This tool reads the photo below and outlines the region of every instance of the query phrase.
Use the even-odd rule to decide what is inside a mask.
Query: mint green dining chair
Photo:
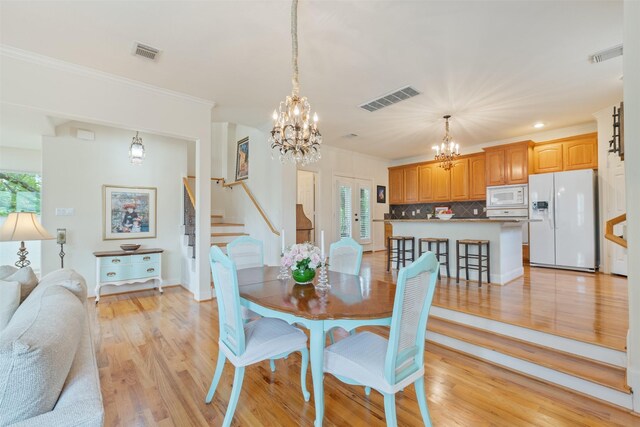
[[[370,332],[362,332],[345,338],[325,349],[324,356],[324,372],[333,375],[340,380],[348,384],[359,385],[372,388],[383,394],[386,420],[388,426],[397,426],[395,394],[409,385],[414,384],[420,410],[425,426],[431,426],[424,388],[424,351],[426,327],[429,313],[436,286],[439,263],[432,252],[426,252],[417,261],[399,271],[389,336],[389,340]]]
[[[283,358],[294,352],[300,351],[302,357],[301,370],[301,386],[304,399],[308,402],[310,395],[306,387],[306,375],[309,359],[309,352],[307,348],[307,337],[305,333],[280,319],[262,317],[245,323],[242,317],[236,265],[216,246],[212,246],[210,252],[210,261],[218,307],[219,328],[218,357],[215,372],[205,401],[210,404],[220,379],[227,359],[235,366],[235,371],[231,394],[222,425],[226,427],[230,426],[238,401],[244,377],[245,367],[265,360]]]

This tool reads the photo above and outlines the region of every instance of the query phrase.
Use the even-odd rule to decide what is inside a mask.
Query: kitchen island
[[[490,240],[490,257],[491,283],[502,285],[524,275],[522,248],[522,224],[531,220],[509,219],[467,218],[459,219],[453,218],[449,220],[431,219],[401,219],[373,220],[377,222],[390,222],[393,226],[393,236],[416,237],[416,258],[419,254],[418,238],[449,238],[449,251],[450,273],[452,277],[456,277],[456,240],[471,239]],[[471,280],[477,280],[479,272],[471,270],[469,272]],[[466,277],[464,269],[461,273],[461,278]],[[446,275],[446,269],[442,268],[442,275]],[[474,250],[470,248],[470,253],[478,253]],[[428,245],[424,244],[425,251]]]

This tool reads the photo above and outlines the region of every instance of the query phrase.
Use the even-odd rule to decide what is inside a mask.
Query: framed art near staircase
[[[243,180],[248,178],[249,170],[249,138],[247,137],[237,142],[237,153],[236,170],[236,174],[235,181]]]
[[[135,239],[156,237],[156,188],[148,187],[127,187],[103,185],[103,217],[104,223],[103,240]]]

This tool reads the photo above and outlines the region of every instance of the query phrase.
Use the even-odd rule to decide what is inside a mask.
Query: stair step
[[[626,370],[622,368],[536,344],[466,325],[432,316],[430,316],[428,324],[428,331],[436,333],[523,360],[604,386],[625,393],[630,393],[630,389],[626,383]]]
[[[217,246],[221,248],[226,248],[226,247],[228,244],[228,242],[222,242],[220,243],[212,243],[211,246]]]
[[[212,222],[211,225],[213,227],[244,227],[244,224],[236,223],[230,223],[216,222]]]
[[[235,232],[228,232],[224,233],[211,233],[211,237],[232,237],[247,236],[249,235],[245,233]]]
[[[217,214],[213,214],[212,213],[211,218],[217,218],[222,219],[223,217],[223,215]]]

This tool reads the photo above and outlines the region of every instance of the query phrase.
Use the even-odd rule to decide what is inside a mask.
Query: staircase
[[[211,246],[215,245],[219,247],[226,253],[226,248],[227,244],[238,237],[249,235],[245,233],[244,224],[234,223],[227,223],[223,221],[223,215],[211,215]]]
[[[521,374],[629,409],[632,407],[632,392],[626,381],[626,353],[621,351],[500,322],[453,311],[439,307],[433,307],[428,322],[427,341],[461,352]]]

